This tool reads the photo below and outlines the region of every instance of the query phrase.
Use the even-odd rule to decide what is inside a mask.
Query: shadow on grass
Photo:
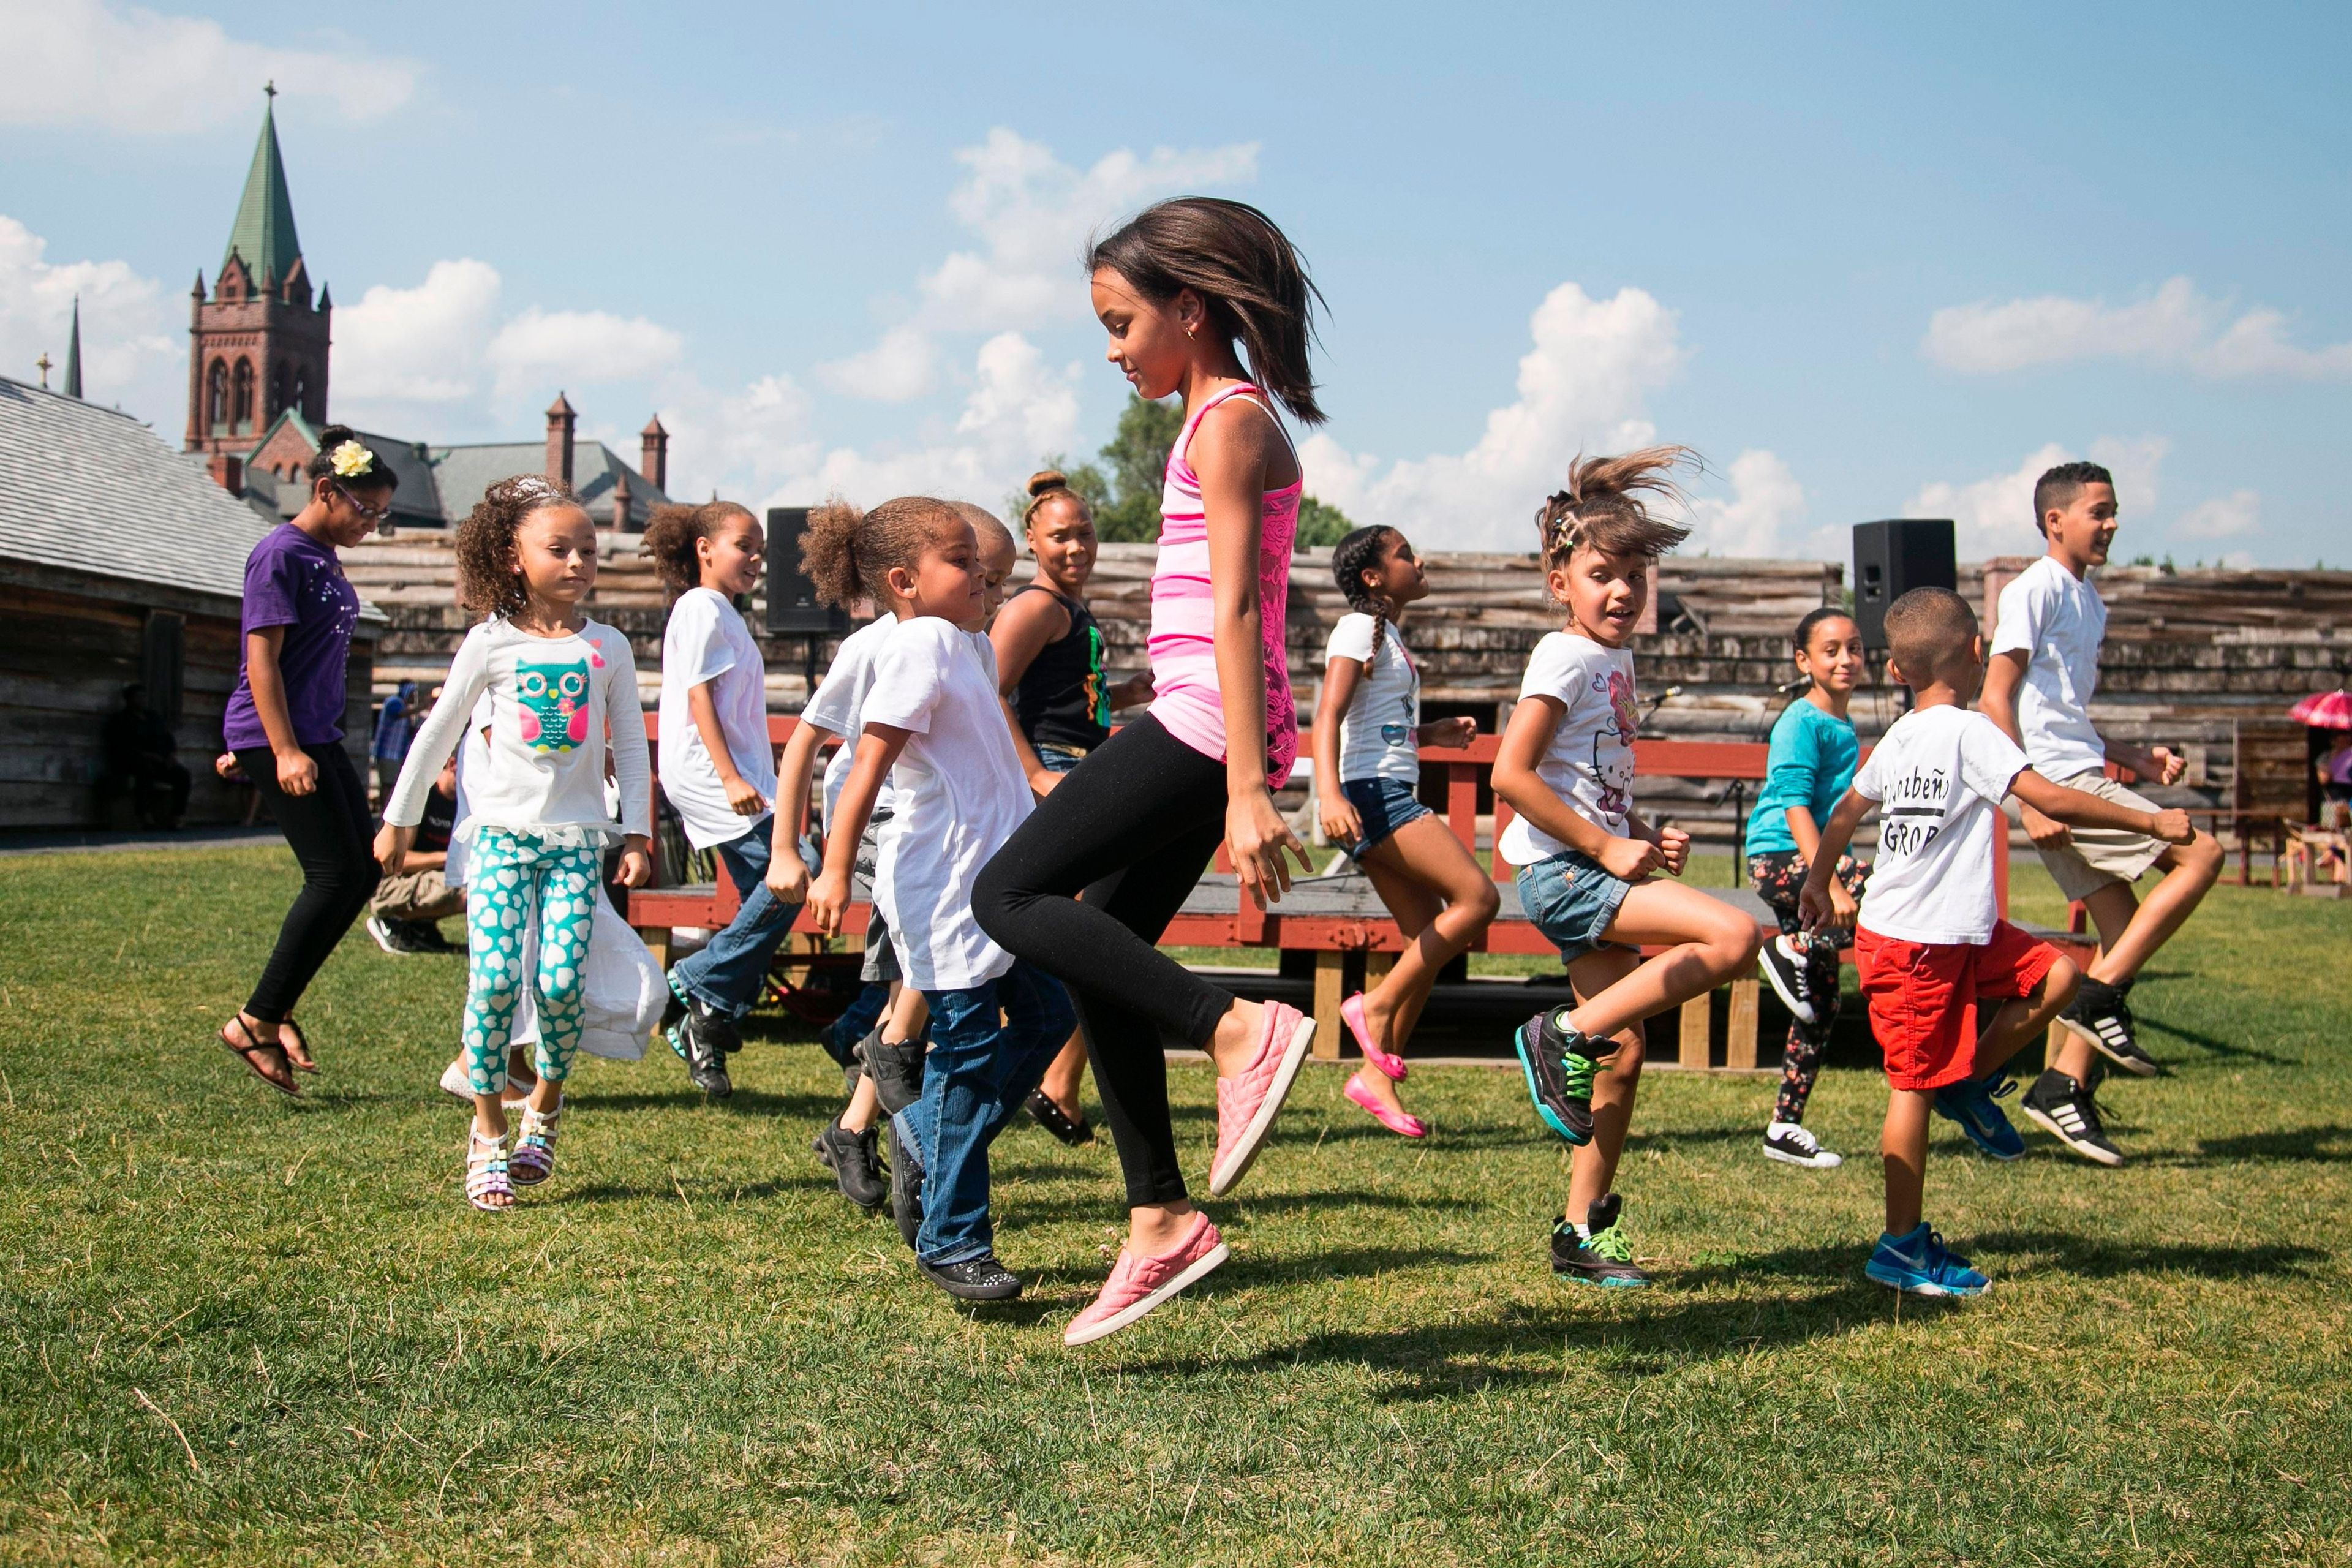
[[[2212,1056],[2227,1059],[2257,1061],[2273,1066],[2305,1066],[2303,1058],[2280,1056],[2276,1053],[2237,1044],[2145,1014],[2136,1014],[2137,1021],[2150,1029],[2196,1047]]]
[[[2189,1165],[2221,1163],[2331,1163],[2352,1160],[2352,1128],[2336,1123],[2199,1141],[2197,1154],[2174,1163]]]
[[[717,1113],[788,1119],[807,1118],[826,1122],[842,1108],[839,1097],[798,1093],[782,1094],[737,1088],[731,1095],[713,1100],[688,1084],[681,1084],[673,1091],[638,1091],[606,1093],[586,1090],[572,1098],[584,1110],[622,1111],[647,1110],[691,1110],[706,1107]]]
[[[2322,1248],[2284,1244],[2221,1247],[2178,1244],[2134,1245],[2051,1230],[1973,1232],[1958,1246],[1982,1267],[1990,1257],[2015,1259],[1985,1268],[1998,1281],[2044,1274],[2100,1279],[2176,1272],[2213,1279],[2235,1280],[2258,1276],[2301,1276],[2333,1255]],[[1867,1247],[1850,1242],[1834,1246],[1794,1247],[1675,1270],[1669,1278],[1676,1287],[1701,1288],[1762,1277],[1827,1282],[1858,1280]]]

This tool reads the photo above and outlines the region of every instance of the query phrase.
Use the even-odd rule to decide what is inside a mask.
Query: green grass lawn
[[[1238,1257],[1202,1289],[1088,1352],[1066,1352],[1058,1331],[1099,1283],[1122,1215],[1110,1149],[1066,1152],[1024,1123],[997,1148],[1000,1249],[1034,1285],[1007,1310],[965,1311],[915,1279],[889,1220],[848,1210],[808,1152],[839,1081],[819,1052],[775,1029],[740,1058],[734,1099],[705,1105],[667,1052],[634,1066],[584,1061],[556,1180],[504,1218],[469,1213],[457,1193],[464,1110],[431,1087],[455,1037],[460,961],[386,958],[355,934],[300,1010],[329,1071],[287,1103],[249,1078],[209,1037],[247,985],[295,880],[283,850],[72,856],[0,859],[0,1562],[771,1563],[2344,1563],[2352,1553],[2344,1215],[2352,1193],[2350,909],[2225,887],[2136,994],[2148,1042],[2172,1075],[2105,1095],[2129,1167],[2096,1171],[2033,1137],[2027,1160],[1996,1168],[1938,1129],[1929,1212],[1997,1280],[1988,1297],[1956,1310],[1899,1306],[1859,1274],[1879,1222],[1874,1073],[1828,1074],[1812,1122],[1852,1163],[1824,1174],[1767,1164],[1755,1152],[1769,1084],[1654,1074],[1619,1185],[1655,1290],[1603,1296],[1555,1285],[1543,1253],[1566,1163],[1506,1071],[1425,1069],[1406,1086],[1437,1136],[1412,1148],[1378,1131],[1313,1069],[1240,1195],[1211,1206]],[[1187,1158],[1204,1169],[1213,1130],[1210,1077],[1175,1070]]]

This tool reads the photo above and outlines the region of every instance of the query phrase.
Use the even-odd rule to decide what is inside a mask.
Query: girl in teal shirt
[[[1751,880],[1777,916],[1781,935],[1760,949],[1762,972],[1791,1013],[1779,1098],[1762,1142],[1767,1158],[1816,1170],[1843,1163],[1801,1124],[1840,1005],[1839,951],[1849,938],[1867,869],[1842,855],[1831,887],[1838,930],[1807,934],[1797,910],[1798,898],[1828,816],[1852,782],[1858,761],[1858,740],[1847,714],[1854,686],[1864,667],[1858,627],[1843,610],[1824,607],[1806,614],[1794,630],[1795,663],[1811,688],[1781,712],[1771,731],[1767,775],[1748,824],[1746,840]]]

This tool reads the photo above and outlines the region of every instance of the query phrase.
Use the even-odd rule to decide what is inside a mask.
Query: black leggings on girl
[[[1001,946],[1061,979],[1073,993],[1132,1206],[1172,1203],[1186,1198],[1172,1135],[1162,1037],[1205,1048],[1234,998],[1159,952],[1154,944],[1193,889],[1223,838],[1227,794],[1224,765],[1183,744],[1149,716],[1119,730],[1060,782],[983,869],[975,885],[973,910],[979,924]]]
[[[244,1011],[262,1023],[280,1023],[290,1014],[305,988],[366,905],[377,884],[380,870],[373,856],[371,817],[365,786],[341,744],[305,746],[317,766],[316,788],[307,796],[288,795],[278,785],[275,757],[268,748],[243,749],[234,754],[270,810],[304,872],[304,886],[286,915],[277,943]]]

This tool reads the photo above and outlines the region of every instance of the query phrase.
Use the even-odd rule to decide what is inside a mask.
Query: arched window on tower
[[[234,400],[232,420],[233,432],[240,434],[250,433],[255,405],[255,378],[252,362],[248,359],[240,359],[234,373]]]
[[[273,419],[288,406],[290,374],[288,363],[280,358],[274,367],[270,379],[267,417]]]
[[[299,362],[294,362],[290,368],[289,395],[285,406],[308,416],[307,393],[307,373],[305,365]]]
[[[208,374],[205,403],[205,430],[208,434],[224,429],[228,422],[228,374],[225,361],[216,358],[212,363]]]

